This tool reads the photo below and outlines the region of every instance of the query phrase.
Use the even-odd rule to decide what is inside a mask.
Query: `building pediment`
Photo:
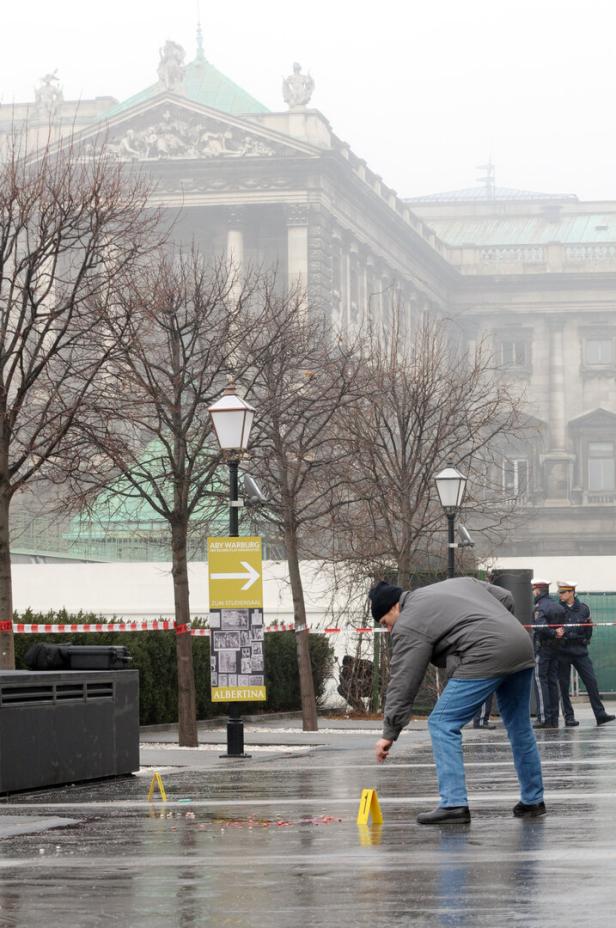
[[[213,159],[239,159],[296,157],[300,155],[317,157],[320,153],[318,149],[277,132],[257,126],[251,121],[223,113],[185,100],[171,93],[162,93],[158,97],[125,111],[117,117],[91,127],[78,135],[77,142],[96,149],[100,145],[117,160],[130,162],[185,161],[207,161]]]
[[[570,420],[569,425],[571,429],[602,428],[613,430],[616,428],[616,414],[600,407],[578,416]]]
[[[532,430],[538,433],[546,429],[547,427],[547,422],[529,413],[522,414],[520,423],[522,428],[528,430]]]

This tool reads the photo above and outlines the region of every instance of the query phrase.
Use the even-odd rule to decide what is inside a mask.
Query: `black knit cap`
[[[402,588],[390,584],[384,581],[378,581],[370,590],[368,596],[371,603],[371,609],[373,618],[376,624],[399,601],[403,592]]]

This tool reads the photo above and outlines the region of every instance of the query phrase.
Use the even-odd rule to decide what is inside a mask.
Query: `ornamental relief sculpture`
[[[192,121],[174,117],[166,110],[159,122],[141,129],[127,129],[123,135],[112,139],[104,148],[120,161],[189,160],[228,157],[271,157],[279,152],[256,137],[247,135],[214,122],[204,121]]]
[[[264,178],[246,177],[234,178],[231,183],[228,178],[216,177],[203,177],[183,178],[175,180],[158,181],[157,190],[166,194],[185,193],[200,193],[228,191],[232,190],[236,191],[279,190],[294,187],[295,183],[291,178],[277,176]]]

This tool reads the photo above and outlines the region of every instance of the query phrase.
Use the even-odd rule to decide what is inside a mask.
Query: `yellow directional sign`
[[[263,701],[267,699],[264,671],[264,644],[261,537],[208,538],[208,556],[210,615],[211,694],[212,702]]]
[[[210,609],[240,608],[263,608],[261,541],[261,537],[228,537],[216,538],[210,537],[208,541],[208,557]]]

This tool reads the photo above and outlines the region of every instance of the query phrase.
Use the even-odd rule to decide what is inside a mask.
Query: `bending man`
[[[369,592],[374,620],[392,632],[391,674],[386,696],[383,734],[376,745],[377,762],[384,762],[393,743],[410,718],[414,699],[429,663],[447,669],[448,681],[428,720],[440,796],[439,807],[416,817],[420,824],[465,823],[470,821],[462,751],[461,730],[491,693],[496,693],[498,708],[509,738],[521,791],[521,799],[512,810],[516,818],[545,815],[541,764],[529,712],[530,695],[534,664],[533,648],[528,634],[512,614],[513,602],[511,595],[503,589],[472,578],[460,577],[409,592],[381,581]]]

